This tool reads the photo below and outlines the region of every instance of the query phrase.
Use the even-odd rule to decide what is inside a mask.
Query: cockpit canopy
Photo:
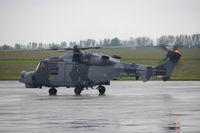
[[[41,63],[40,61],[35,69],[35,71],[39,71],[37,70],[41,69],[45,68],[45,64],[42,60]]]

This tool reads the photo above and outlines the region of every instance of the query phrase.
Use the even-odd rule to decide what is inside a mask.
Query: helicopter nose
[[[19,82],[20,82],[24,83],[26,88],[37,88],[38,86],[34,84],[33,79],[34,75],[33,77],[34,71],[29,72],[23,71],[20,73],[20,77]]]
[[[20,74],[21,77],[24,77],[26,72],[27,71],[22,71]]]
[[[26,82],[24,80],[26,73],[26,71],[21,71],[20,73],[20,77],[19,81],[22,82]]]
[[[20,74],[20,78],[19,82],[26,83],[32,83],[31,76],[32,78],[31,73],[31,72],[22,71]]]

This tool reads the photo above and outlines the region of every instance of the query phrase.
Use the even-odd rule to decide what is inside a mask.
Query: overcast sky
[[[154,38],[164,35],[192,34],[196,33],[200,33],[200,0],[0,0],[0,45],[7,44],[14,45],[14,43],[26,43],[34,41],[47,43],[51,42],[72,41],[78,41],[81,39],[89,39],[87,38],[97,39],[112,38],[117,37],[121,39],[128,39],[131,37],[146,36]]]

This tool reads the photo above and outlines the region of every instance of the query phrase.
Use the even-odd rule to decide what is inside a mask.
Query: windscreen
[[[39,69],[41,62],[39,62],[35,70],[35,71]]]

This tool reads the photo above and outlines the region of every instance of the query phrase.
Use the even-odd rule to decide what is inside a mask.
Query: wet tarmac
[[[48,88],[40,89],[30,89],[24,88],[24,85],[15,81],[0,81],[0,133],[8,133],[12,132],[19,133],[43,133],[48,132],[57,133],[59,132],[80,133],[130,133],[200,133],[200,81],[171,81],[167,82],[157,81],[152,81],[145,83],[133,81],[117,81],[111,82],[111,86],[106,86],[107,90],[105,96],[99,96],[97,90],[92,90],[84,91],[81,96],[75,96],[72,88],[58,88],[58,96],[48,96]]]

